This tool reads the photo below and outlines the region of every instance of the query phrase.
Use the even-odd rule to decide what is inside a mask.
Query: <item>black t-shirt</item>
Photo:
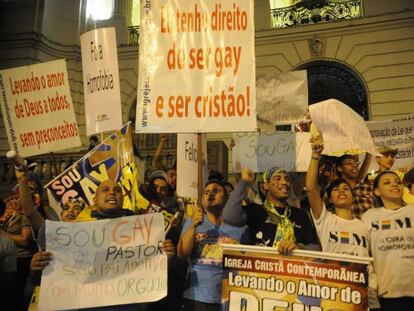
[[[263,206],[252,203],[244,207],[247,217],[247,224],[249,228],[250,240],[251,244],[256,245],[272,247],[277,228],[277,224],[274,223]],[[296,240],[296,243],[301,243],[305,245],[312,244],[318,244],[317,234],[308,214],[304,210],[290,206],[290,213],[288,216],[289,220],[294,223],[294,232]],[[285,211],[285,207],[283,208],[277,208],[278,213],[282,215]]]

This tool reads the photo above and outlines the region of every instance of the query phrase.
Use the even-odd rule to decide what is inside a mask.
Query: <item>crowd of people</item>
[[[202,193],[201,204],[185,216],[185,200],[176,196],[177,171],[175,166],[165,167],[160,159],[167,136],[163,135],[153,162],[154,170],[147,181],[139,186],[140,192],[148,204],[154,208],[145,207],[145,211],[166,211],[173,216],[162,250],[168,255],[168,296],[157,302],[93,308],[89,310],[220,310],[222,274],[222,251],[219,243],[249,244],[276,248],[281,254],[288,256],[296,249],[312,250],[354,256],[373,257],[373,264],[369,265],[369,289],[368,302],[371,310],[414,310],[414,168],[404,173],[392,169],[398,150],[388,147],[381,147],[378,151],[381,156],[376,156],[379,170],[366,174],[372,156],[366,155],[363,164],[359,165],[358,156],[346,154],[340,157],[323,156],[323,137],[319,134],[311,137],[312,153],[308,170],[302,185],[306,195],[292,199],[292,173],[277,167],[270,168],[257,177],[249,168],[241,168],[239,183],[234,186],[225,180],[220,172],[211,172]],[[45,218],[69,222],[90,221],[134,215],[132,211],[124,208],[122,188],[115,180],[102,181],[98,186],[91,206],[86,206],[82,200],[71,198],[63,205],[59,217],[42,204],[41,190],[26,168],[17,168],[16,173],[18,185],[7,199],[0,215],[0,298],[15,302],[15,310],[26,310],[35,284],[39,286],[41,272],[53,259],[53,254],[45,250]],[[358,237],[359,244],[343,243],[333,232],[345,232]]]

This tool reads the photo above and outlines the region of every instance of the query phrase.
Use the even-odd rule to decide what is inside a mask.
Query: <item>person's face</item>
[[[167,195],[168,183],[163,179],[162,178],[158,178],[153,181],[155,192],[158,200],[159,199],[161,202]]]
[[[395,154],[391,153],[386,153],[381,157],[377,157],[377,162],[380,167],[381,168],[385,170],[390,170],[393,165],[395,161]]]
[[[214,209],[220,208],[224,208],[225,202],[226,204],[227,198],[224,189],[219,184],[211,183],[204,189],[202,198],[203,208],[207,210],[207,211],[211,211]]]
[[[176,169],[170,169],[167,171],[168,183],[171,187],[171,188],[175,189],[176,187]]]
[[[98,141],[94,139],[91,139],[90,142],[91,147],[92,146],[96,146],[98,143]]]
[[[396,175],[392,173],[387,173],[381,176],[377,186],[374,190],[374,192],[376,196],[380,196],[382,200],[390,200],[401,199],[402,197],[403,189],[403,185],[400,178]]]
[[[284,200],[288,198],[289,196],[290,184],[290,180],[289,176],[285,173],[283,172],[279,172],[281,173],[273,174],[268,183],[263,184],[265,190],[267,191],[267,194],[270,199],[277,200]]]
[[[338,165],[338,170],[341,174],[343,178],[345,178],[353,180],[357,179],[358,175],[359,167],[359,163],[356,159],[348,158],[344,160],[343,160],[341,165],[339,167]]]
[[[98,211],[102,211],[109,212],[116,210],[122,209],[123,205],[123,196],[121,188],[115,180],[106,180],[101,183],[98,187],[94,199],[94,203]]]
[[[65,204],[61,213],[61,217],[62,221],[69,222],[73,222],[82,210],[79,202],[75,201],[71,201]]]
[[[351,188],[345,183],[341,183],[332,189],[331,196],[330,194],[330,199],[334,207],[352,207],[352,203],[353,199]]]

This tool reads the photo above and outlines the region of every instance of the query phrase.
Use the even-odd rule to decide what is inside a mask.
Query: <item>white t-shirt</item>
[[[362,215],[362,219],[369,231],[371,244],[371,251],[374,258],[374,265],[378,281],[378,295],[387,298],[393,298],[407,296],[414,297],[414,204],[410,204],[395,210],[391,210],[383,208],[377,208],[368,210]]]
[[[369,257],[369,234],[363,222],[359,219],[355,218],[351,220],[344,219],[328,211],[324,205],[320,218],[316,220],[311,210],[311,213],[322,248],[322,252],[329,252],[331,253]]]

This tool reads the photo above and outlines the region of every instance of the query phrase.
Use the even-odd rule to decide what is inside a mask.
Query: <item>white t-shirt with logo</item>
[[[370,233],[371,251],[374,258],[374,265],[378,281],[378,292],[380,296],[387,298],[393,298],[407,296],[414,297],[414,204],[410,204],[395,210],[391,210],[383,208],[377,208],[366,211],[362,216],[363,221]]]
[[[369,234],[363,222],[359,219],[355,218],[351,220],[342,218],[328,211],[324,205],[320,218],[316,220],[311,210],[311,213],[322,248],[322,252],[327,252],[339,254],[359,256],[369,257]]]

